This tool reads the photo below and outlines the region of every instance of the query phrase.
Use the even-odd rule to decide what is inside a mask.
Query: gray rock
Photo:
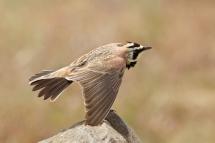
[[[112,110],[111,110],[105,120],[104,123],[99,126],[89,126],[84,124],[84,121],[78,123],[74,125],[68,129],[66,129],[50,138],[41,141],[38,143],[139,143],[141,142],[139,138],[135,134],[132,129],[128,127],[118,115]]]

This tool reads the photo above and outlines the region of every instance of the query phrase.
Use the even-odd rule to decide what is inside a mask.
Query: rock
[[[139,143],[141,142],[139,138],[135,134],[132,129],[128,127],[118,115],[112,110],[111,110],[107,116],[104,122],[104,123],[99,126],[89,126],[84,124],[84,121],[78,123],[69,128],[64,130],[50,138],[41,141],[38,143]]]

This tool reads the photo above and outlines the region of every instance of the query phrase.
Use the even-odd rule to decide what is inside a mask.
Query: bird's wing
[[[122,79],[123,71],[101,71],[101,69],[96,69],[95,67],[91,68],[89,67],[85,69],[78,71],[76,75],[71,77],[74,80],[79,82],[83,89],[83,95],[85,100],[86,114],[86,124],[95,126],[101,123],[108,113],[115,99],[119,89]]]

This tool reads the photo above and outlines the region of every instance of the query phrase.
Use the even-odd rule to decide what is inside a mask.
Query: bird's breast
[[[121,69],[126,67],[126,60],[124,58],[120,57],[117,57],[110,59],[103,64],[107,64],[105,65],[112,69],[118,70],[122,70]]]

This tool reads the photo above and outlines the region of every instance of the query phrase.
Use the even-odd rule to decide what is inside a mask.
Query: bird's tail
[[[62,76],[56,76],[59,75],[58,71],[45,70],[32,76],[29,80],[29,84],[32,86],[34,86],[32,90],[34,91],[39,90],[40,90],[38,96],[39,97],[43,97],[44,99],[45,100],[49,98],[52,100],[50,101],[55,101],[62,91],[72,83],[74,81],[70,81],[65,78]]]

